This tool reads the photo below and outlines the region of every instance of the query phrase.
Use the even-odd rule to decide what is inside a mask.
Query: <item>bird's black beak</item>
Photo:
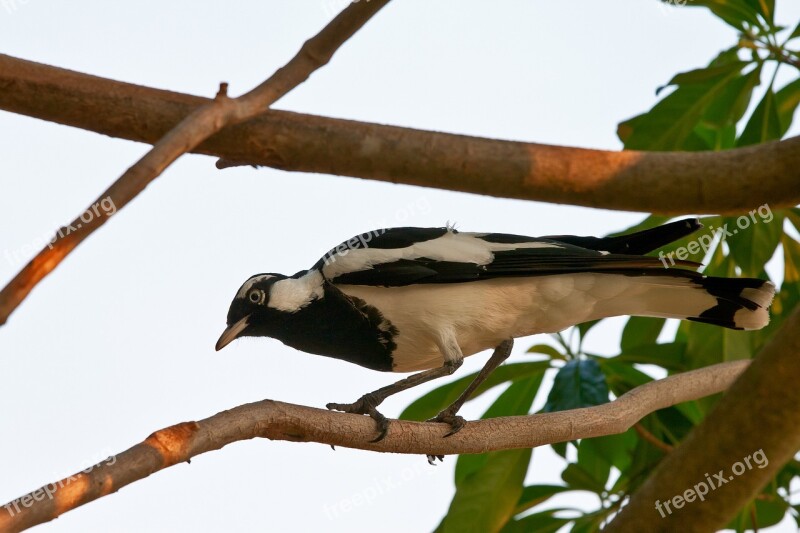
[[[238,337],[246,328],[249,324],[248,320],[251,317],[248,315],[233,324],[225,329],[217,342],[215,347],[216,351],[220,350]]]

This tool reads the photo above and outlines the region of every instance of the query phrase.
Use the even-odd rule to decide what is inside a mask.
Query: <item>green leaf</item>
[[[602,493],[605,489],[606,484],[611,471],[611,466],[610,462],[598,454],[596,450],[590,445],[585,446],[581,445],[578,450],[578,460],[577,465],[587,472],[597,484],[600,489],[598,493]]]
[[[795,38],[800,37],[800,23],[798,23],[798,24],[790,35],[788,39],[786,40],[791,40]]]
[[[533,485],[524,487],[516,508],[514,514],[518,514],[537,505],[546,501],[553,496],[557,494],[569,491],[568,487],[557,485]]]
[[[785,86],[778,91],[775,96],[777,111],[781,128],[781,137],[783,137],[791,127],[796,109],[800,103],[800,77]]]
[[[604,492],[613,465],[622,471],[628,468],[636,441],[636,436],[631,429],[625,433],[581,440],[578,447],[577,466],[567,477],[562,476],[566,481],[570,478],[572,487],[577,488],[574,483],[585,483],[583,487],[600,494]],[[591,479],[591,488],[586,477],[588,475]]]
[[[754,90],[760,83],[762,70],[762,64],[758,64],[755,68],[748,73],[734,80],[726,89],[721,92],[719,99],[711,104],[704,118],[704,122],[709,122],[719,127],[730,125],[734,127],[747,111]]]
[[[625,350],[617,356],[612,358],[615,362],[633,364],[651,364],[659,366],[668,370],[680,372],[686,370],[685,356],[686,348],[686,342],[671,342],[669,343],[662,343],[644,344],[632,347]]]
[[[616,358],[599,360],[604,372],[609,387],[616,397],[618,397],[632,389],[653,380],[653,378],[635,368],[629,364],[618,362]]]
[[[555,348],[549,345],[545,344],[536,344],[528,349],[526,352],[529,353],[536,353],[546,355],[552,359],[562,360],[566,360],[566,356],[560,352]]]
[[[712,82],[722,77],[729,75],[732,70],[739,72],[746,64],[740,61],[737,68],[737,61],[732,62],[726,62],[716,65],[692,70],[676,74],[668,83],[667,86],[674,85],[698,84],[703,83]]]
[[[414,401],[401,413],[400,418],[407,420],[425,420],[434,416],[455,401],[458,397],[474,379],[478,373],[474,373],[435,389]],[[537,362],[505,364],[497,368],[477,389],[470,399],[474,399],[494,387],[507,382],[513,382],[533,377],[541,374],[550,367],[549,361],[537,361]]]
[[[623,331],[620,344],[622,351],[626,351],[641,345],[650,345],[655,344],[658,337],[662,330],[666,320],[662,318],[636,317],[630,317]]]
[[[747,332],[737,331],[706,324],[693,324],[690,339],[687,345],[687,349],[690,369],[699,368],[722,362],[752,358],[754,354]]]
[[[570,361],[561,368],[555,378],[552,389],[543,410],[547,412],[551,412],[598,405],[608,402],[609,393],[604,374],[597,361],[591,359]]]
[[[712,11],[716,16],[735,28],[740,30],[745,31],[748,23],[751,26],[758,27],[761,25],[758,19],[756,10],[745,0],[694,0],[685,4],[688,6],[701,6],[706,7]]]
[[[602,483],[595,478],[595,473],[587,471],[585,467],[577,463],[570,463],[562,473],[561,477],[571,490],[587,490],[599,494],[605,490],[604,483]]]
[[[612,511],[612,509],[602,509],[596,512],[587,514],[575,520],[575,523],[569,533],[595,533],[600,530],[600,525]]]
[[[551,509],[529,515],[523,518],[517,520],[511,521],[502,529],[502,533],[555,533],[559,530],[566,524],[572,522],[572,519],[556,517],[554,514],[565,509]]]
[[[503,392],[487,410],[481,418],[485,419],[503,416],[515,416],[527,414],[542,382],[543,372],[528,379],[515,382]],[[460,455],[457,461],[455,471],[456,486],[467,477],[483,467],[491,454],[485,453],[481,454]]]
[[[760,83],[762,68],[762,64],[758,64],[752,71],[731,81],[709,105],[701,120],[694,129],[694,134],[702,137],[709,148],[715,150],[729,149],[735,147],[736,126],[747,110],[754,90]]]
[[[532,454],[532,449],[517,449],[474,455],[460,455],[456,468],[456,492],[449,509],[440,527],[443,533],[456,532],[493,532],[501,530],[512,517],[523,491],[523,483]],[[485,413],[484,418],[506,415],[527,414],[539,388],[542,376],[513,383]]]
[[[792,459],[780,470],[776,477],[777,486],[783,488],[788,492],[790,491],[790,485],[792,481],[800,475],[800,462],[796,459]]]
[[[633,452],[635,448],[638,436],[634,429],[630,429],[622,433],[587,439],[583,439],[580,443],[578,458],[579,464],[581,456],[580,454],[582,447],[584,452],[592,451],[597,456],[602,458],[605,462],[623,472],[629,468],[631,463]]]
[[[674,91],[659,102],[648,112],[621,123],[618,128],[618,135],[625,145],[625,149],[653,150],[680,150],[689,148],[695,137],[693,131],[704,115],[720,95],[726,91],[732,82],[741,76],[741,72],[749,63],[737,60],[677,75],[671,82],[681,83]]]
[[[763,98],[754,111],[737,142],[737,146],[744,146],[761,143],[772,140],[777,140],[781,138],[782,132],[781,121],[778,112],[776,98],[771,85],[767,90]]]
[[[532,452],[531,448],[489,453],[488,459],[482,468],[466,477],[457,487],[455,496],[443,521],[441,531],[445,533],[454,533],[473,532],[479,533],[500,531],[512,517],[515,506],[522,492],[524,480]]]
[[[796,207],[785,211],[785,215],[790,221],[794,226],[797,231],[800,232],[800,208]]]
[[[580,337],[582,342],[585,338],[589,330],[598,324],[602,320],[594,320],[592,321],[586,322],[579,324],[576,326],[579,332]]]
[[[784,277],[780,293],[777,294],[770,311],[771,319],[770,324],[764,329],[754,333],[762,335],[762,343],[771,337],[780,327],[784,319],[790,315],[800,303],[800,243],[792,238],[788,234],[784,234],[781,239],[784,258]]]
[[[637,438],[630,467],[620,477],[612,489],[614,492],[622,491],[628,494],[635,492],[636,488],[640,486],[652,472],[655,467],[664,457],[664,452],[642,438]],[[665,437],[660,420],[654,415],[649,415],[640,421],[641,425],[657,439],[664,441]]]
[[[765,528],[779,523],[783,518],[789,506],[784,500],[776,495],[764,495],[769,499],[757,499],[752,501],[729,523],[728,528],[744,531],[749,530],[753,530],[754,526],[758,528]],[[756,516],[756,524],[753,524],[753,517]]]
[[[783,215],[777,212],[773,213],[767,204],[742,216],[726,218],[727,228],[732,235],[727,237],[726,241],[735,262],[742,270],[742,275],[748,277],[759,277],[764,270],[764,266],[774,254],[783,233]]]
[[[753,11],[759,13],[768,24],[772,26],[774,20],[775,4],[775,0],[744,0]]]
[[[565,441],[566,442],[551,443],[551,447],[555,453],[562,457],[566,459],[567,447],[569,443]]]

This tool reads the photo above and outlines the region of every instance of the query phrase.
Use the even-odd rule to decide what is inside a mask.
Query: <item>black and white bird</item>
[[[379,425],[378,441],[386,435],[389,421],[375,409],[387,396],[433,379],[453,373],[467,356],[492,348],[496,351],[460,398],[432,420],[451,424],[450,435],[465,424],[457,411],[477,385],[508,357],[514,337],[557,332],[575,324],[618,315],[628,315],[685,319],[736,329],[760,329],[769,322],[768,310],[775,291],[774,284],[761,279],[708,277],[689,269],[669,268],[657,258],[643,255],[702,228],[698,219],[687,219],[629,235],[605,238],[567,236],[529,237],[511,234],[458,232],[453,228],[392,228],[359,235],[331,250],[311,268],[289,276],[271,273],[254,275],[240,287],[229,309],[226,328],[216,345],[217,351],[241,336],[270,336],[298,350],[348,361],[378,371],[404,372],[421,371],[396,383],[367,394],[352,404],[327,404],[329,409],[370,415]],[[697,263],[679,260],[676,266],[697,267]]]

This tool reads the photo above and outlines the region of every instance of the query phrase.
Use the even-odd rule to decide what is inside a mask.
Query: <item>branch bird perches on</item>
[[[447,455],[533,447],[547,444],[624,432],[648,414],[659,409],[724,391],[747,369],[751,361],[744,360],[724,363],[672,376],[636,387],[610,403],[593,407],[550,413],[488,419],[467,423],[459,433],[443,438],[448,429],[441,424],[394,420],[385,439],[374,443],[375,423],[367,416],[341,413],[269,400],[239,406],[199,421],[185,422],[155,432],[142,442],[91,469],[39,489],[6,504],[0,511],[0,531],[16,532],[49,521],[66,512],[114,492],[127,485],[161,470],[235,442],[255,438],[301,442],[313,442],[372,451],[427,455]],[[43,497],[47,486],[53,498]]]

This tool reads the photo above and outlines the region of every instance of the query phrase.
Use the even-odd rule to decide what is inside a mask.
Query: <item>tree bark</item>
[[[487,195],[611,209],[663,214],[740,213],[767,203],[773,208],[790,207],[800,203],[800,137],[721,152],[661,152],[607,151],[471,137],[270,110],[253,119],[225,129],[192,150],[199,153],[217,156],[229,161],[288,170],[348,176]],[[0,109],[118,137],[153,144],[196,108],[207,103],[208,99],[124,83],[0,55]]]
[[[114,492],[125,486],[163,469],[189,460],[196,455],[219,449],[233,442],[255,438],[321,443],[374,451],[426,455],[447,455],[539,446],[545,444],[624,432],[644,416],[656,410],[724,391],[749,366],[749,360],[721,364],[680,374],[639,386],[610,403],[594,407],[526,416],[506,417],[469,422],[460,432],[446,438],[442,437],[451,429],[448,424],[392,421],[387,437],[379,442],[372,442],[376,433],[375,421],[366,416],[335,412],[268,400],[237,407],[197,422],[186,422],[155,432],[143,442],[95,466],[65,479],[51,483],[11,502],[0,508],[0,532],[15,532],[49,521],[68,511]]]

